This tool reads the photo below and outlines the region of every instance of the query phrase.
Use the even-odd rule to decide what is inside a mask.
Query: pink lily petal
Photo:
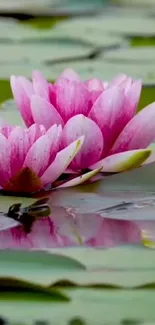
[[[98,233],[94,239],[89,241],[88,244],[92,246],[98,247],[101,246],[107,247],[118,246],[116,245],[131,243],[129,244],[137,243],[141,243],[141,234],[140,230],[138,226],[135,222],[129,221],[120,220],[116,220],[108,218],[104,218],[104,219]]]
[[[51,148],[50,155],[49,164],[51,164],[55,158],[57,153],[59,150],[61,142],[62,136],[62,127],[60,124],[57,128],[57,125],[55,125],[51,127],[47,132],[48,133],[46,133],[50,140],[51,143],[51,136],[52,138]],[[52,130],[52,134],[51,132]]]
[[[126,124],[133,118],[136,113],[138,104],[139,102],[140,97],[142,88],[142,84],[141,80],[137,80],[133,82],[130,88],[126,91],[125,96],[124,109],[126,113]]]
[[[11,229],[8,229],[0,231],[0,249],[46,249],[50,248],[63,247],[65,243],[65,241],[58,236],[55,232],[55,230],[52,219],[50,218],[42,218],[44,219],[37,220],[34,224],[30,233],[26,234],[21,226],[18,226]]]
[[[64,149],[58,152],[55,159],[52,163],[47,169],[44,173],[41,178],[43,185],[48,185],[46,184],[52,183],[64,172],[75,156],[81,148],[82,145],[84,140],[84,137],[80,137],[80,138],[72,143]]]
[[[94,170],[79,176],[72,179],[73,180],[68,181],[65,183],[61,185],[56,187],[57,188],[62,188],[71,187],[83,184],[84,183],[91,179],[100,173],[101,169],[94,169]],[[101,178],[101,176],[97,179],[97,180]]]
[[[0,133],[1,133],[7,138],[8,138],[13,128],[12,126],[7,125],[5,126],[0,127]]]
[[[31,81],[24,77],[20,76],[18,77],[17,78],[20,84],[23,88],[25,92],[29,98],[34,94],[34,91],[33,86]]]
[[[122,88],[120,89],[123,89],[125,94],[129,91],[130,87],[132,86],[133,80],[131,77],[127,77],[126,80],[125,80],[118,86]]]
[[[81,79],[79,75],[73,70],[69,68],[67,69],[65,69],[61,75],[59,77],[56,83],[57,85],[61,80],[62,79],[67,79],[71,81],[81,81]]]
[[[32,79],[33,85],[33,86],[35,94],[39,96],[48,101],[49,101],[49,88],[47,80],[46,80],[40,71],[35,71],[34,70]]]
[[[18,172],[19,172],[23,165],[25,158],[30,147],[30,144],[28,134],[22,127],[18,126],[11,131],[11,132],[8,139],[9,142],[11,147],[11,174],[13,178]]]
[[[65,238],[69,240],[70,245],[81,245],[93,238],[96,237],[99,231],[103,221],[102,217],[96,214],[92,213],[87,214],[77,213],[72,210],[74,209],[67,208],[69,209],[60,208],[64,210],[57,212],[54,211],[59,209],[56,207],[54,210],[53,214],[50,219],[54,222],[54,225],[56,229],[56,231],[60,237]]]
[[[97,79],[94,78],[94,79],[87,80],[86,83],[85,83],[90,93],[90,109],[94,103],[95,103],[96,99],[100,96],[104,89],[103,82],[101,80]]]
[[[104,90],[108,88],[109,84],[110,83],[106,81],[102,81],[103,88]]]
[[[0,249],[30,249],[32,248],[32,244],[27,238],[27,236],[23,230],[22,227],[17,226],[15,228],[2,231],[0,231]]]
[[[125,74],[119,74],[109,83],[109,87],[115,86],[119,86],[123,83],[128,79],[128,76]]]
[[[56,94],[55,85],[54,85],[51,83],[50,82],[48,86],[49,88],[49,96],[50,102],[55,108],[56,106]]]
[[[53,239],[55,240],[56,246],[52,246],[55,247],[59,247],[70,246],[73,244],[71,238],[65,236],[65,234],[62,234],[60,230],[60,227],[64,227],[66,225],[64,225],[65,223],[68,224],[72,218],[72,217],[68,211],[68,210],[69,209],[58,206],[53,206],[52,209],[52,214],[50,217],[50,219],[52,223],[54,228],[53,235]]]
[[[55,234],[53,233],[55,232],[54,228],[53,223],[50,218],[42,218],[44,219],[37,220],[34,224],[30,233],[26,234],[21,226],[18,226],[11,229],[8,229],[0,231],[0,249],[33,249],[45,249],[49,248],[58,247],[57,239]]]
[[[34,143],[28,152],[25,159],[23,166],[23,168],[28,167],[33,170],[34,173],[38,176],[42,175],[42,174],[48,165],[49,160],[50,156],[51,144],[49,137],[47,135],[43,135]]]
[[[43,218],[41,219],[36,221],[33,226],[31,233],[27,235],[27,239],[32,243],[32,247],[38,249],[45,249],[49,248],[58,247],[57,240],[53,223],[51,219],[49,218]]]
[[[9,143],[8,141],[3,134],[0,133],[0,185],[1,187],[5,187],[5,186],[8,182],[11,176],[10,159],[11,152]]]
[[[119,87],[113,87],[104,91],[96,101],[93,106],[88,116],[89,117],[98,124],[102,132],[104,140],[104,155],[107,155],[110,148],[113,144],[114,141],[121,131],[125,125],[125,121],[126,113],[123,109],[124,103],[124,94],[123,90],[119,89]]]
[[[83,135],[85,136],[84,144],[83,144],[82,148],[78,154],[72,162],[70,167],[73,169],[79,169],[79,170],[87,168],[89,165],[94,163],[99,160],[102,154],[103,150],[103,138],[102,133],[98,126],[95,122],[81,114],[78,114],[70,119],[66,124],[63,130],[62,140],[63,144],[64,147],[69,144],[75,140],[79,137]]]
[[[32,146],[34,142],[38,139],[43,135],[47,132],[46,131],[43,125],[34,124],[30,126],[27,130],[28,135],[30,144],[30,146]]]
[[[109,154],[113,154],[122,151],[132,150],[135,149],[146,148],[152,143],[155,138],[155,102],[145,108],[141,111],[131,120],[129,122],[118,137],[112,148]]]
[[[23,118],[26,125],[27,126],[29,126],[34,123],[30,107],[30,98],[33,92],[33,89],[31,89],[30,82],[25,78],[12,76],[10,79],[10,82],[11,86],[15,101],[20,111],[22,118]]]
[[[44,99],[36,95],[33,95],[31,99],[31,107],[32,113],[34,120],[37,124],[43,124],[46,129],[46,130],[55,124],[60,125],[60,124],[63,125],[63,121],[61,117],[57,111],[54,106]]]
[[[90,79],[85,82],[85,83],[87,87],[90,92],[93,91],[103,91],[104,89],[103,83],[100,79],[94,78],[95,79]]]
[[[66,123],[68,119],[77,114],[82,114],[87,115],[89,108],[89,93],[85,85],[81,82],[74,81],[62,78],[58,84],[56,84],[56,98],[57,104],[56,106],[58,110],[64,121]]]
[[[118,153],[107,157],[99,161],[95,164],[91,166],[90,165],[90,169],[102,168],[102,172],[121,172],[135,168],[139,167],[142,164],[146,161],[151,154],[151,149],[143,149],[139,150],[134,150]]]

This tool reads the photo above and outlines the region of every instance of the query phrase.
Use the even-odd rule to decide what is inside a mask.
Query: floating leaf
[[[10,89],[9,80],[11,75],[22,75],[26,77],[31,78],[33,69],[34,70],[39,70],[50,80],[54,80],[52,74],[52,68],[46,65],[34,62],[21,62],[15,61],[17,62],[9,63],[9,61],[7,65],[0,64],[1,69],[0,73],[0,77],[1,89],[4,89],[5,92],[7,87],[8,88],[7,90],[6,99],[8,99],[12,97],[12,94]],[[4,100],[3,98],[4,94],[0,97],[1,98]]]
[[[130,7],[133,6],[131,7],[136,7],[142,9],[142,8],[144,9],[148,9],[148,8],[152,9],[154,6],[155,5],[154,0],[135,0],[131,2],[130,0],[113,0],[116,2],[123,5],[128,5],[126,6],[130,5]]]
[[[65,273],[69,278],[69,274],[75,272],[85,270],[85,266],[77,260],[73,258],[62,256],[62,254],[54,254],[52,255],[48,253],[43,252],[39,252],[13,251],[0,251],[0,277],[17,278],[22,280],[36,283],[44,285],[48,285],[51,284],[51,281],[54,274],[57,277],[65,277]]]
[[[105,268],[117,269],[122,270],[143,270],[155,270],[155,255],[153,250],[143,249],[142,247],[138,247],[128,246],[130,247],[125,247],[111,248],[107,250],[93,250],[90,248],[65,248],[63,249],[59,248],[53,250],[57,253],[73,258],[73,257],[78,261],[84,264],[87,268],[95,270],[99,270]]]
[[[131,247],[127,248],[121,248],[106,250],[94,250],[86,248],[54,249],[53,253],[49,254],[42,252],[8,251],[0,252],[0,287],[16,288],[21,290],[27,287],[30,290],[38,290],[40,285],[40,290],[55,287],[75,286],[98,287],[106,289],[137,288],[155,288],[154,275],[155,263],[152,250],[149,251],[138,248]],[[120,263],[121,255],[124,261]],[[152,259],[152,265],[151,263],[149,259]]]
[[[123,38],[106,33],[102,27],[102,23],[99,28],[95,28],[95,26],[87,26],[79,24],[79,22],[72,20],[67,24],[66,22],[58,24],[55,28],[55,29],[51,30],[51,38],[56,38],[61,39],[62,37],[67,39],[67,38],[71,39],[75,41],[82,41],[86,43],[86,44],[90,44],[102,47],[104,49],[122,46],[128,43]],[[48,30],[48,34],[50,35],[50,33]],[[47,37],[46,35],[45,38]]]
[[[26,41],[29,47],[33,42],[37,42],[41,42],[44,47],[48,41],[53,48],[54,43],[59,45],[60,40],[65,49],[65,44],[69,46],[71,42],[75,47],[83,43],[83,47],[90,44],[95,45],[102,46],[103,48],[119,46],[125,44],[125,40],[118,36],[113,36],[103,31],[101,25],[101,28],[97,30],[93,28],[86,28],[83,30],[81,30],[82,26],[80,26],[78,22],[76,27],[74,23],[72,28],[65,29],[60,27],[58,23],[54,28],[38,29],[34,28],[29,24],[20,24],[16,21],[11,19],[6,21],[0,21],[0,40],[4,42],[10,41],[15,42],[21,42],[21,48]],[[7,32],[9,27],[9,35]],[[58,52],[58,56],[60,55]]]
[[[115,51],[111,52],[105,53],[104,58],[109,61],[118,62],[123,62],[121,61],[132,63],[136,63],[137,61],[138,65],[140,63],[150,64],[155,63],[155,47],[151,46],[149,47],[142,47],[138,48],[138,47],[135,48],[119,49]]]
[[[155,34],[155,24],[154,20],[148,17],[136,17],[136,15],[128,17],[123,15],[119,16],[110,15],[106,16],[103,15],[99,17],[86,17],[63,22],[57,27],[63,29],[63,31],[68,29],[69,31],[69,28],[73,30],[79,23],[79,31],[86,30],[87,28],[91,29],[102,30],[104,34],[105,33],[110,33],[114,35],[136,36],[154,36]]]
[[[149,324],[149,321],[155,322],[154,309],[154,291],[146,290],[139,290],[135,291],[125,290],[121,291],[117,290],[110,290],[75,288],[77,289],[67,289],[63,290],[66,294],[70,296],[72,300],[68,303],[53,303],[47,300],[43,301],[36,299],[36,301],[29,300],[29,296],[17,299],[14,299],[15,295],[10,296],[10,300],[4,295],[0,302],[1,316],[12,323],[17,324],[24,323],[25,325],[34,324],[38,321],[47,323],[51,325],[56,323],[63,325],[71,324],[71,320],[76,319],[81,319],[85,325],[104,324],[115,324],[119,325],[122,324],[123,320],[141,320],[142,324]]]
[[[60,41],[54,41],[47,43],[35,43],[27,44],[23,43],[22,46],[19,44],[8,44],[6,43],[2,46],[0,54],[0,64],[8,64],[16,62],[20,63],[29,62],[32,64],[33,61],[35,64],[47,61],[57,61],[67,59],[69,62],[69,59],[75,59],[78,57],[83,59],[89,57],[93,50],[92,46],[85,45],[80,43],[71,41],[62,40]]]
[[[38,9],[39,10],[43,9],[43,7],[49,5],[49,1],[52,4],[54,4],[58,2],[54,0],[44,0],[46,1],[40,0],[33,0],[25,2],[20,2],[17,0],[9,0],[6,2],[5,0],[1,0],[0,4],[0,8],[1,12],[8,12],[8,14],[11,10],[11,12],[30,13]]]

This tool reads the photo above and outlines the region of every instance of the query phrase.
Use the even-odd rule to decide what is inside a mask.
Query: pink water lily
[[[80,173],[88,169],[89,170],[99,169],[103,172],[119,172],[138,167],[145,163],[149,163],[155,160],[155,156],[149,146],[155,139],[155,102],[146,107],[141,112],[137,113],[137,108],[141,92],[142,84],[141,80],[135,80],[125,75],[119,75],[110,83],[97,79],[93,79],[83,82],[77,73],[69,69],[64,71],[55,84],[48,83],[41,73],[37,71],[33,72],[32,82],[23,77],[11,76],[11,85],[14,98],[26,125],[29,126],[34,123],[43,124],[47,131],[54,124],[61,125],[63,130],[61,146],[63,149],[81,136],[85,137],[81,150],[71,162],[69,166],[69,173]],[[82,181],[80,179],[72,180],[67,185],[75,185]]]
[[[83,142],[83,137],[80,137],[64,148],[60,150],[60,143],[62,140],[62,127],[60,126],[54,125],[46,131],[44,126],[33,124],[32,126],[26,129],[19,126],[14,127],[8,126],[1,126],[0,131],[0,187],[6,191],[29,192],[35,192],[42,189],[51,187],[52,185],[66,169],[80,149]]]
[[[141,233],[140,224],[138,225],[134,222],[130,221],[107,219],[95,213],[83,214],[71,212],[64,208],[58,207],[52,208],[53,214],[49,217],[40,219],[35,222],[30,233],[26,234],[24,231],[22,226],[18,225],[10,219],[10,223],[6,218],[3,218],[0,225],[0,249],[46,249],[62,247],[77,246],[106,247],[106,248],[123,244],[141,243]]]

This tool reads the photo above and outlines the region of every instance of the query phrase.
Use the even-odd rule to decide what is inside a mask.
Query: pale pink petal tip
[[[43,124],[47,131],[51,126],[55,124],[59,125],[63,125],[63,121],[60,115],[53,105],[49,102],[43,98],[37,95],[33,95],[31,98],[31,109],[34,121],[38,124]]]
[[[33,87],[31,82],[27,79],[23,77],[19,77],[11,76],[10,81],[10,83],[12,91],[16,104],[20,111],[22,117],[27,127],[31,126],[34,122],[31,111],[30,106],[30,99],[33,94]]]
[[[63,78],[61,78],[61,81],[56,84],[55,88],[55,92],[57,107],[57,109],[59,113],[63,119],[65,123],[72,117],[78,114],[82,114],[87,115],[89,110],[89,92],[87,88],[83,82],[78,82]]]
[[[41,72],[36,70],[37,71],[33,71],[32,78],[33,86],[35,94],[40,96],[46,100],[49,100],[49,89],[48,82],[45,78]]]
[[[58,80],[62,79],[63,78],[73,81],[81,81],[81,78],[80,77],[73,69],[69,68],[67,70],[66,68],[60,76]]]

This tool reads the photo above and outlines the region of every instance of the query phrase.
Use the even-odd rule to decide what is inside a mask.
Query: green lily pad
[[[120,191],[128,193],[130,199],[130,192],[132,195],[132,190],[134,193],[134,191],[142,195],[148,193],[148,194],[152,193],[153,195],[154,191],[155,178],[154,167],[154,163],[153,163],[131,171],[111,176],[104,179],[104,185],[108,192],[109,190],[110,189],[116,191]],[[101,190],[101,188],[98,182],[99,189],[100,188]]]
[[[18,63],[29,62],[32,64],[32,61],[35,65],[38,63],[48,61],[57,61],[67,59],[67,60],[72,59],[76,59],[77,57],[82,58],[87,58],[92,53],[93,49],[92,47],[87,45],[85,46],[82,44],[77,42],[71,41],[66,42],[66,40],[62,41],[58,41],[50,43],[42,44],[43,43],[27,44],[23,43],[22,46],[18,44],[9,44],[5,43],[1,48],[0,57],[0,65],[3,64],[14,63],[14,62]]]
[[[40,20],[38,19],[32,19],[32,20],[21,23],[17,20],[9,18],[0,18],[0,38],[1,42],[23,42],[29,40],[29,41],[34,40],[42,41],[51,40],[52,28],[59,20],[57,19],[48,18]],[[9,28],[9,32],[8,34],[8,30]],[[47,31],[49,30],[50,32]]]
[[[107,33],[102,29],[102,25],[98,28],[94,28],[94,26],[89,25],[91,26],[86,27],[77,23],[75,23],[71,21],[69,26],[65,26],[66,23],[61,23],[56,26],[51,32],[52,35],[53,33],[53,37],[62,37],[66,38],[68,37],[74,40],[80,40],[92,45],[101,46],[104,48],[115,46],[125,45],[127,43],[120,37],[111,35]]]
[[[132,5],[132,7],[137,7],[141,9],[142,7],[147,9],[150,8],[150,10],[153,6],[153,9],[155,5],[154,0],[133,0],[135,1],[127,0],[113,0],[113,2],[123,5],[125,5],[130,6],[130,9]]]
[[[111,15],[116,18],[118,15],[121,19],[121,17],[126,17],[132,19],[134,17],[138,18],[142,18],[142,17],[146,18],[150,17],[151,11],[152,8],[148,7],[144,9],[143,7],[139,6],[140,7],[128,6],[117,6],[117,5],[114,7],[110,7],[108,11],[110,15]],[[117,2],[117,0],[112,0],[112,4],[118,3]],[[149,0],[152,1],[154,0]],[[131,0],[130,3],[131,5]]]
[[[57,276],[54,282],[54,278],[53,276],[50,288],[65,287],[63,286],[74,287],[87,287],[106,289],[119,289],[121,290],[125,288],[132,289],[155,289],[154,270],[139,270],[138,272],[135,270],[125,270],[125,271],[102,267],[99,271],[98,269],[89,270],[86,272],[79,272],[75,274],[73,272],[67,280],[66,276],[64,279]]]
[[[85,266],[73,258],[66,257],[58,254],[54,254],[52,255],[48,253],[42,252],[37,252],[15,251],[0,251],[0,278],[13,278],[26,281],[33,283],[44,285],[46,286],[51,284],[52,274],[59,278],[64,278],[66,275],[69,279],[69,274],[73,272],[81,271],[85,269]]]
[[[42,64],[44,63],[26,62],[17,62],[9,63],[9,61],[7,65],[4,65],[0,63],[0,81],[1,91],[3,88],[3,92],[0,96],[0,100],[2,98],[4,98],[4,94],[6,91],[6,97],[5,99],[11,98],[13,96],[10,96],[11,92],[8,80],[9,79],[11,75],[18,75],[16,76],[22,75],[28,78],[31,78],[33,69],[34,70],[39,70],[45,75],[48,80],[53,80],[53,78],[52,67]]]
[[[103,268],[107,268],[115,270],[139,270],[151,270],[155,269],[155,256],[153,250],[144,249],[141,247],[136,247],[130,246],[128,247],[110,248],[107,250],[99,250],[88,248],[62,248],[64,249],[59,248],[52,250],[59,254],[63,254],[63,256],[67,256],[71,258],[75,258],[78,261],[86,266],[90,270],[99,270]]]
[[[103,323],[121,325],[128,321],[128,324],[134,324],[134,320],[141,320],[141,324],[149,324],[149,320],[154,323],[155,319],[154,310],[154,292],[143,290],[139,291],[135,291],[123,290],[125,291],[111,290],[112,291],[97,289],[79,289],[67,289],[63,290],[71,297],[71,302],[66,304],[58,302],[54,304],[49,301],[29,301],[28,297],[15,301],[13,296],[9,299],[4,298],[0,303],[0,307],[2,311],[1,315],[12,323],[17,324],[34,324],[38,321],[47,323],[51,325],[55,324],[68,325],[66,324],[102,325]]]
[[[115,16],[111,15],[111,16],[107,15],[109,16],[102,16],[93,18],[80,18],[80,20],[76,19],[67,22],[67,21],[61,23],[58,27],[59,28],[63,29],[63,30],[71,28],[74,30],[77,26],[78,23],[80,26],[80,30],[94,29],[99,30],[103,29],[102,30],[104,33],[107,32],[117,35],[134,36],[154,36],[155,34],[155,23],[153,19],[146,17],[137,17],[135,16],[131,17]]]
[[[31,26],[31,20],[30,23],[19,23],[19,22],[15,20],[10,19],[12,20],[6,19],[8,20],[0,20],[0,38],[1,42],[12,42],[16,44],[16,43],[21,42],[19,43],[35,41],[42,42],[49,42],[53,37],[62,39],[62,37],[59,32],[56,36],[54,31],[53,33],[53,28],[43,29],[38,29]],[[7,32],[9,27],[9,31],[10,29],[9,35]]]
[[[104,54],[104,58],[109,61],[117,62],[121,62],[134,63],[140,64],[138,63],[148,64],[146,65],[155,63],[155,47],[151,46],[153,47],[138,47],[123,49],[119,49],[114,51],[110,51]],[[155,73],[155,68],[154,71]]]
[[[118,288],[116,289],[129,288],[150,288],[155,289],[154,272],[155,266],[154,253],[152,250],[148,251],[145,249],[133,247],[114,248],[107,250],[97,250],[90,248],[80,248],[66,248],[54,249],[50,252],[52,253],[42,252],[10,251],[0,252],[0,288],[11,288],[17,290],[24,291],[26,288],[30,291],[40,291],[47,290],[54,287],[77,286],[86,286],[84,287],[96,286],[107,289]],[[123,256],[123,262],[119,262]]]
[[[117,36],[113,36],[107,33],[105,33],[102,27],[97,29],[91,27],[89,28],[84,28],[78,24],[72,27],[67,28],[61,27],[61,23],[57,24],[55,27],[46,29],[39,29],[33,28],[30,24],[23,25],[25,24],[20,24],[14,20],[8,20],[8,23],[4,20],[0,22],[0,40],[4,42],[8,41],[24,43],[43,42],[43,45],[48,42],[50,42],[50,44],[59,40],[64,44],[72,41],[74,47],[74,42],[78,47],[78,42],[80,45],[80,41],[84,45],[88,44],[92,45],[101,46],[104,48],[114,46],[126,45],[125,41],[121,37]],[[7,32],[9,27],[10,33],[8,34]]]
[[[155,34],[154,30],[155,24],[153,19],[145,17],[139,18],[141,17],[134,17],[130,18],[124,17],[113,19],[105,19],[102,23],[105,29],[105,31],[115,34],[123,35],[131,37],[132,36],[144,36],[142,37],[154,36]],[[123,29],[122,27],[123,25]]]
[[[40,9],[45,7],[43,6],[45,6],[49,5],[49,1],[52,4],[58,3],[56,1],[52,0],[48,1],[50,0],[41,1],[43,0],[33,0],[25,2],[21,2],[17,0],[9,0],[6,2],[5,0],[1,0],[0,5],[0,11],[3,12],[23,12],[29,13]]]

